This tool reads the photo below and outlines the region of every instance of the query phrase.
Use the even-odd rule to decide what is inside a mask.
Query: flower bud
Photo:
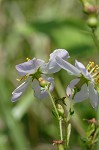
[[[48,83],[44,80],[40,82],[40,86],[43,87],[45,87],[47,84]]]
[[[44,80],[41,76],[38,80],[41,87],[45,87],[45,86],[49,85],[49,82],[45,80]]]
[[[63,116],[64,114],[64,110],[62,106],[63,105],[57,104],[57,109],[60,115]]]
[[[87,21],[88,26],[92,28],[96,28],[97,26],[97,22],[98,24],[96,15],[92,15],[90,16],[89,17]]]
[[[88,4],[84,6],[84,12],[88,14],[95,14],[97,11],[96,7],[89,4]]]

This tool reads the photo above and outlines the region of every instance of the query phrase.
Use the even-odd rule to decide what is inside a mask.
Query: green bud
[[[87,21],[88,26],[92,28],[96,28],[97,26],[97,22],[98,24],[96,15],[90,15]]]
[[[85,6],[84,8],[84,12],[88,14],[96,14],[97,10],[96,7],[95,7],[91,5],[89,6]]]
[[[62,106],[63,105],[57,104],[57,109],[60,115],[63,116],[64,114],[64,110]]]

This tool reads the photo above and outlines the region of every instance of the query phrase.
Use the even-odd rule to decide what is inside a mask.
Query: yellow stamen
[[[32,59],[26,58],[27,61],[30,61]]]
[[[24,78],[22,77],[18,78],[15,80],[20,81]]]
[[[21,77],[15,80],[19,81],[22,81],[23,79],[26,80],[28,76],[29,75],[26,75]]]
[[[98,65],[97,67],[97,65],[93,67],[90,71],[90,73],[97,72]]]
[[[94,62],[89,62],[88,66],[87,64],[87,69],[90,74],[91,75],[95,82],[95,84],[98,84],[99,82],[99,66],[97,64],[96,66]]]
[[[88,71],[92,70],[90,69],[93,68],[95,63],[93,62],[89,62],[89,63],[86,68],[87,68]]]

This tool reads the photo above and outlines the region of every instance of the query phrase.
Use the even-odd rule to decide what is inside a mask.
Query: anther
[[[29,75],[26,75],[21,77],[15,80],[19,81],[22,81],[23,79],[26,80],[28,76]]]
[[[26,58],[27,61],[30,61],[32,59]]]
[[[20,81],[24,78],[22,77],[18,78],[15,80]]]
[[[88,72],[89,71],[93,68],[95,63],[93,62],[89,62],[89,63],[86,68],[87,68]]]

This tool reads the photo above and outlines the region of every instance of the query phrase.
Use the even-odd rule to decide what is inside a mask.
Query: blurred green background
[[[69,51],[71,57],[70,60],[73,64],[75,59],[87,65],[89,61],[94,61],[99,65],[99,53],[94,44],[91,34],[90,30],[86,24],[86,15],[84,15],[82,10],[82,6],[79,0],[17,0],[0,0],[0,150],[55,150],[57,146],[52,146],[52,139],[56,140],[59,139],[58,124],[56,120],[51,113],[52,105],[49,99],[41,100],[34,98],[32,89],[29,87],[26,93],[16,103],[12,103],[11,100],[12,92],[20,83],[15,80],[19,77],[15,69],[15,65],[20,63],[25,62],[27,57],[31,59],[34,57],[40,58],[48,61],[50,53],[58,48],[63,48]],[[70,140],[70,149],[75,150],[80,150],[84,148],[84,146],[81,141],[81,137],[83,137],[86,126],[86,122],[82,121],[85,118],[89,119],[96,116],[96,112],[90,105],[88,101],[85,101],[74,106],[78,115],[73,117],[72,124],[72,132]],[[65,96],[65,89],[72,77],[68,75],[65,71],[62,70],[54,76],[55,78],[55,83],[56,87],[53,93],[54,96],[58,97],[58,96],[62,97]],[[99,32],[97,28],[97,34]]]

